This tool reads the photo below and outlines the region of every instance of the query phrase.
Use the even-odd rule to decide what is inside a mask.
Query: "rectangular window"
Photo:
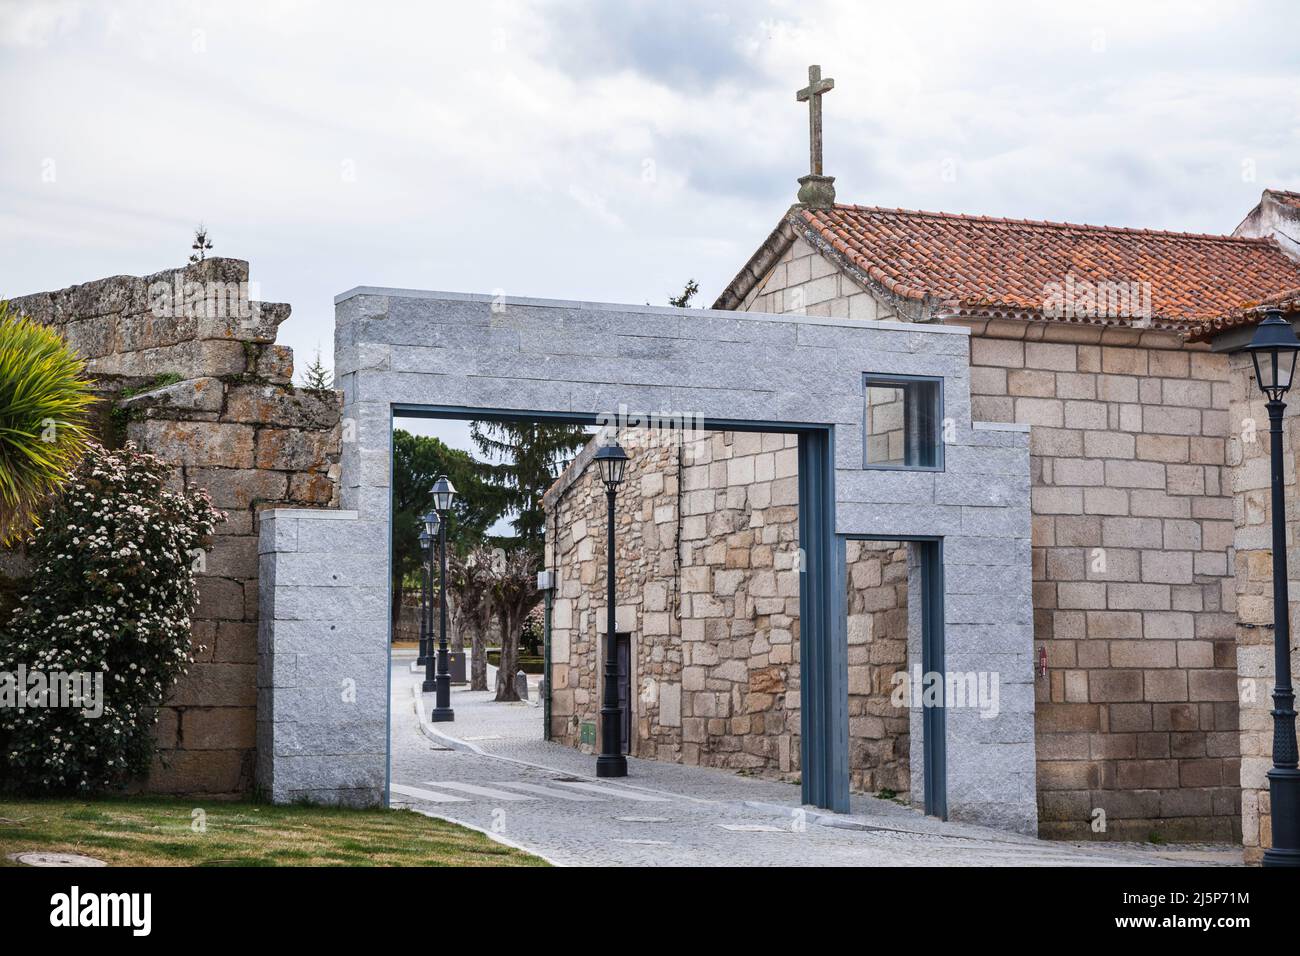
[[[942,412],[941,379],[868,374],[864,378],[864,468],[909,468],[939,470],[943,468],[940,423]]]

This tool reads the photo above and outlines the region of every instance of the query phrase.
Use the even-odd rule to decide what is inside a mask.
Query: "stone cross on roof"
[[[800,179],[799,202],[812,208],[824,208],[834,204],[833,177],[823,176],[822,137],[822,110],[821,97],[834,88],[834,80],[830,78],[822,79],[820,65],[811,65],[808,70],[809,85],[796,93],[797,102],[809,102],[810,146],[810,173]]]
[[[810,172],[815,175],[823,175],[822,141],[822,111],[821,96],[834,88],[834,80],[830,78],[822,79],[820,65],[811,65],[808,71],[809,85],[796,93],[797,102],[809,102],[810,142]]]

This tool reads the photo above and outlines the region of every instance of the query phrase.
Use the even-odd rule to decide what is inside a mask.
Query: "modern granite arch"
[[[258,783],[274,799],[369,803],[385,800],[387,784],[389,513],[392,421],[395,411],[476,416],[538,413],[584,422],[618,411],[699,415],[711,427],[799,431],[801,540],[807,563],[801,589],[805,803],[842,811],[848,808],[846,673],[842,594],[836,587],[845,536],[879,535],[942,540],[944,651],[948,672],[996,672],[1001,689],[997,717],[972,708],[947,711],[945,735],[948,817],[1036,833],[1028,434],[1025,427],[970,422],[968,331],[959,327],[558,301],[362,287],[336,297],[335,380],[345,395],[340,512],[278,509],[262,515]],[[864,470],[863,373],[942,377],[944,450],[942,471]]]

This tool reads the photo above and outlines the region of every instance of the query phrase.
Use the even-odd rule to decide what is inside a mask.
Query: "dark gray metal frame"
[[[798,456],[799,535],[804,573],[800,586],[801,756],[802,803],[837,812],[849,812],[847,685],[847,650],[843,632],[843,589],[831,587],[835,574],[834,425],[709,418],[700,423],[703,429],[794,434],[799,437]],[[518,421],[538,421],[598,426],[603,420],[597,413],[550,412],[394,403],[390,407],[390,432],[395,418]],[[842,545],[838,565],[843,566]],[[391,745],[388,770],[391,778]]]
[[[945,671],[943,541],[942,537],[924,536],[847,534],[837,536],[838,565],[836,586],[842,597],[847,589],[847,566],[845,545],[848,540],[902,541],[918,545],[922,579],[922,615],[921,668],[923,674]],[[946,712],[942,702],[939,707],[923,708],[923,802],[925,814],[947,819],[946,756]],[[847,645],[847,617],[842,612],[837,626],[841,634],[836,640]]]
[[[862,378],[864,406],[862,428],[863,452],[863,469],[869,470],[945,472],[945,444],[941,430],[945,405],[944,379],[940,376],[928,376],[864,372]],[[936,384],[936,403],[935,416],[936,432],[934,440],[936,463],[932,465],[896,465],[871,463],[866,460],[868,441],[868,424],[865,412],[865,397],[869,384],[897,384],[902,386],[920,384]],[[914,413],[905,398],[905,436],[908,430],[908,424]]]

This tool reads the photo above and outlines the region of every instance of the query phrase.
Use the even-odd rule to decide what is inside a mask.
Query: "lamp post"
[[[602,709],[602,745],[596,768],[598,777],[623,777],[627,775],[627,763],[621,747],[622,713],[619,700],[616,624],[615,551],[615,506],[618,487],[623,480],[628,456],[612,437],[599,448],[594,457],[606,492],[608,508],[607,537],[607,628]]]
[[[430,596],[429,561],[432,538],[426,530],[422,519],[421,528],[418,539],[421,557],[421,575],[419,633],[417,667],[427,667],[429,660],[430,614]]]
[[[446,583],[447,568],[446,539],[448,513],[457,490],[445,475],[435,482],[432,489],[435,510],[442,518],[439,528],[439,560],[440,564],[439,603],[440,618],[435,685],[435,707],[431,710],[429,719],[433,722],[453,721],[455,716],[450,701],[450,680],[447,635],[447,606]]]
[[[1272,845],[1263,855],[1264,866],[1300,866],[1300,771],[1297,767],[1297,751],[1295,698],[1291,679],[1289,621],[1288,570],[1286,543],[1282,424],[1285,396],[1291,386],[1300,340],[1278,309],[1269,309],[1244,351],[1249,353],[1254,365],[1257,383],[1266,396],[1270,427],[1272,552],[1275,676],[1272,714],[1274,725],[1272,752],[1273,765],[1267,775],[1269,780]]]
[[[434,543],[438,538],[441,522],[439,515],[433,510],[421,517],[425,529],[419,535],[425,558],[422,568],[422,579],[424,583],[422,603],[422,631],[427,636],[425,645],[422,651],[421,663],[425,668],[425,677],[421,689],[423,693],[433,692],[436,688],[436,658],[433,647],[432,626],[432,602]]]

